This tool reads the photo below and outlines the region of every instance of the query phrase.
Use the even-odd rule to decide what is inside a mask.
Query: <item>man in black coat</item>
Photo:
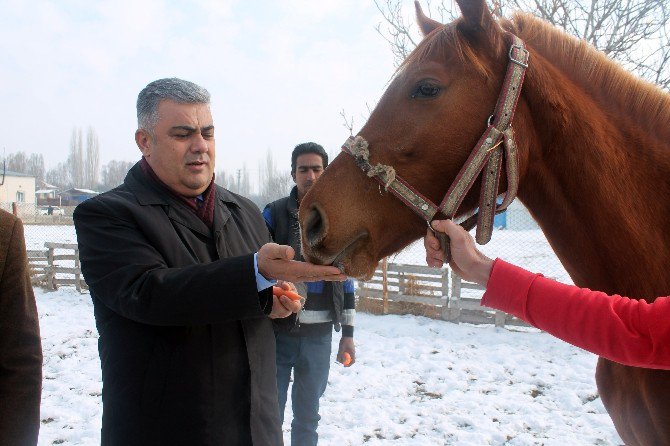
[[[293,261],[294,249],[272,243],[259,210],[248,200],[214,184],[215,148],[214,129],[207,90],[181,79],[162,79],[148,84],[137,97],[138,129],[134,138],[144,157],[130,170],[122,186],[81,203],[74,213],[83,274],[90,288],[98,331],[103,383],[103,412],[102,445],[282,445],[277,403],[274,335],[270,319],[296,313],[301,305],[285,297],[272,297],[271,285],[277,281],[343,280],[338,269]]]

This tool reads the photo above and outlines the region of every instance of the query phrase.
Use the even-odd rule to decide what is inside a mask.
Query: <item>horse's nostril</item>
[[[305,231],[307,242],[310,247],[314,247],[320,243],[324,239],[326,231],[326,218],[317,206],[312,206],[307,216],[305,223]]]

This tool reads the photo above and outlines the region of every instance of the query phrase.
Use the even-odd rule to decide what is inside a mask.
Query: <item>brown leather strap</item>
[[[397,175],[392,167],[380,164],[372,165],[369,161],[368,142],[360,136],[350,137],[341,148],[354,157],[358,166],[370,177],[375,179],[428,223],[440,212],[448,218],[454,218],[465,196],[481,172],[482,182],[478,213],[468,218],[463,226],[471,226],[477,219],[477,230],[476,239],[479,244],[485,244],[491,239],[494,215],[503,211],[515,198],[518,188],[519,178],[517,150],[511,125],[519,98],[530,54],[525,47],[523,41],[511,33],[512,42],[508,55],[509,61],[501,93],[488,125],[452,184],[440,205],[436,205]],[[497,204],[497,192],[504,158],[507,177],[507,190],[500,205]],[[446,236],[441,238],[441,243],[445,248],[445,260],[448,256],[448,240]]]

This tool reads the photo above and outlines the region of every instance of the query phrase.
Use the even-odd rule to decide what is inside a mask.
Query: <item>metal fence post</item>
[[[449,303],[449,307],[447,315],[447,320],[452,321],[459,321],[461,314],[461,294],[462,290],[460,277],[456,275],[452,270],[451,272],[451,293]]]

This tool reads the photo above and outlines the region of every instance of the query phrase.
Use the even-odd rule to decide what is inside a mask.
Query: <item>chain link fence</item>
[[[487,245],[478,248],[491,258],[499,257],[534,272],[538,272],[565,283],[573,283],[551,248],[546,238],[525,208],[520,203],[514,202],[498,221],[491,240]],[[24,221],[27,250],[45,250],[45,242],[58,243],[76,243],[76,235],[71,217],[75,206],[54,206],[51,210],[46,206],[24,203],[17,203],[17,214]],[[413,265],[426,265],[423,243],[420,239],[387,260],[390,264]],[[13,203],[0,203],[2,208],[12,212]]]
[[[496,218],[496,223],[491,240],[488,244],[478,247],[484,254],[492,258],[498,257],[534,272],[541,273],[546,276],[568,284],[573,284],[572,280],[561,264],[543,233],[526,208],[519,202],[515,200],[506,212]],[[388,259],[389,263],[412,265],[426,265],[423,241],[419,240]],[[474,236],[474,228],[471,232]]]
[[[33,203],[14,203],[0,202],[0,208],[17,215],[23,221],[27,250],[45,250],[45,242],[60,243],[76,243],[76,236],[73,224],[72,214],[74,210],[75,206],[58,206],[40,205]]]

